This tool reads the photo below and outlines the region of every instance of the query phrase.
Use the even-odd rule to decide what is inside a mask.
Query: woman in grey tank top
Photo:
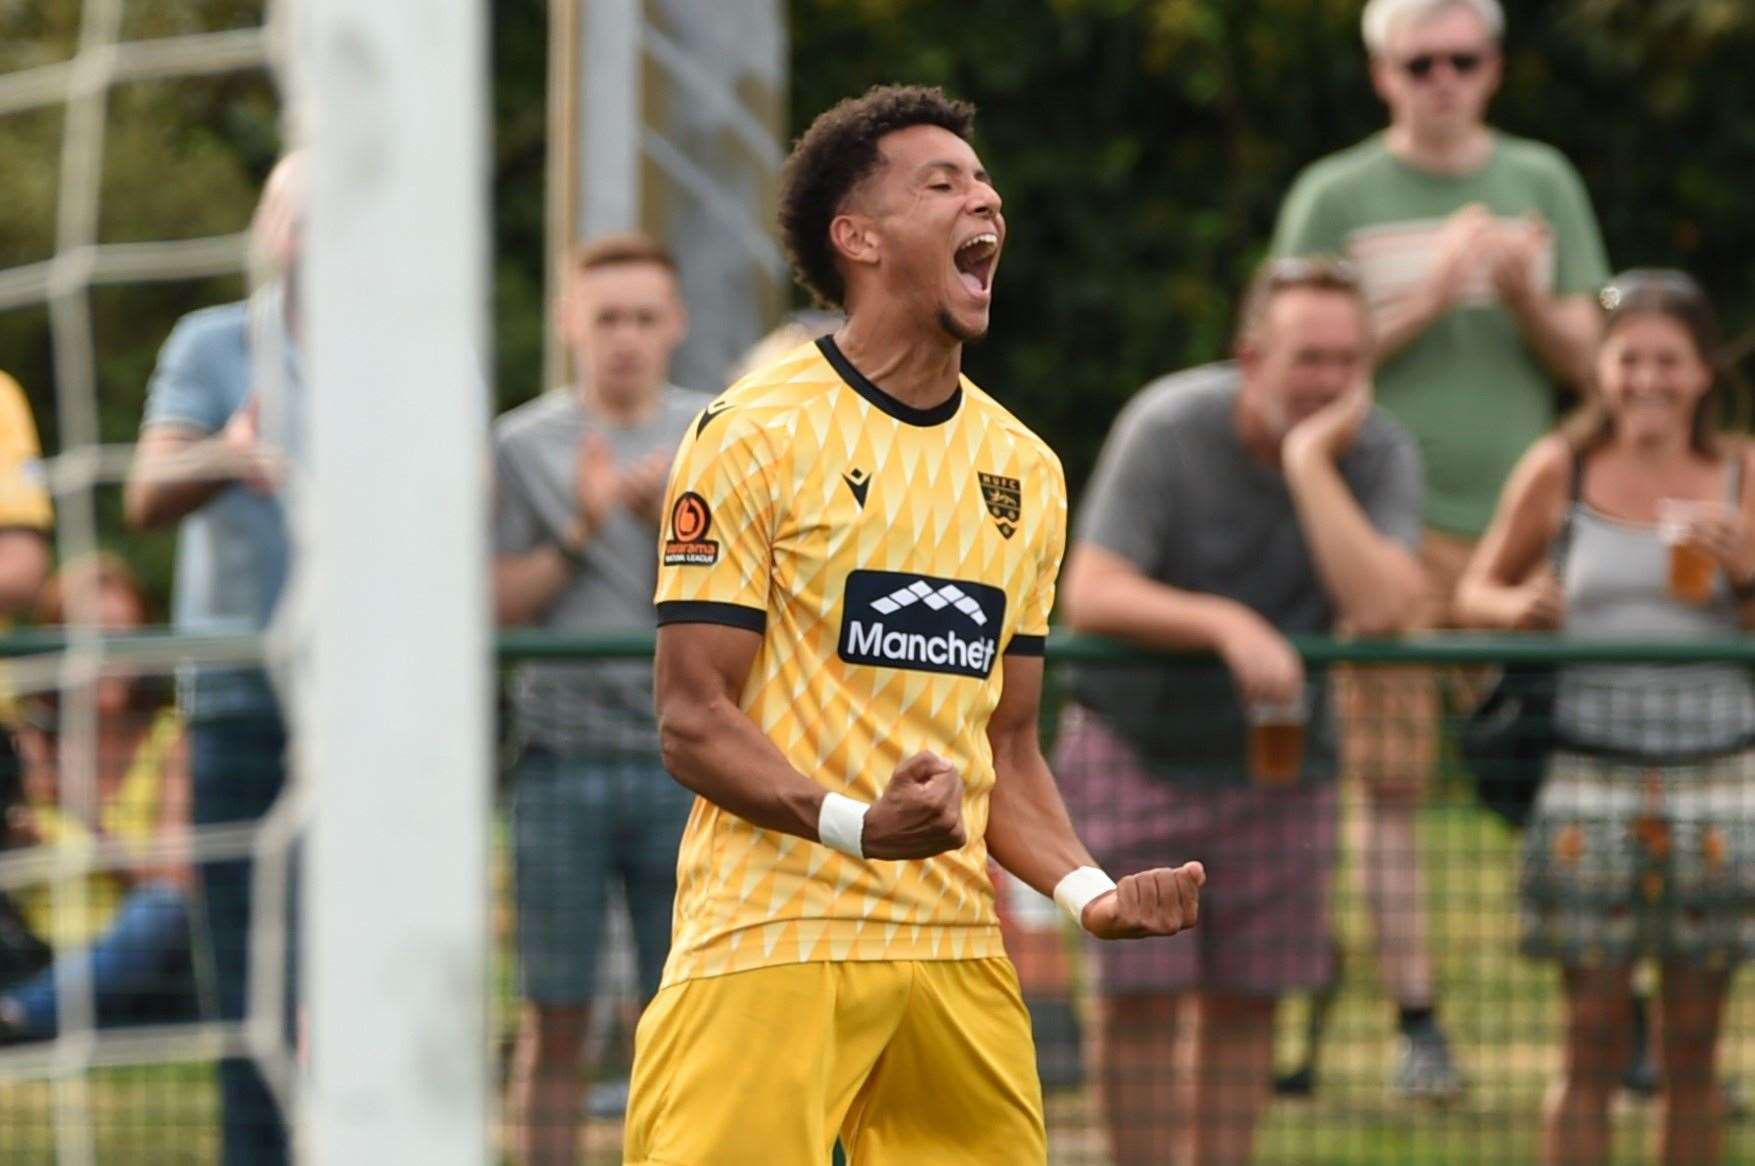
[[[1566,1008],[1562,1081],[1550,1099],[1543,1145],[1546,1163],[1608,1161],[1609,1103],[1630,1053],[1631,971],[1643,957],[1662,961],[1663,1162],[1716,1162],[1723,1132],[1715,1065],[1723,1007],[1732,974],[1755,944],[1755,688],[1739,666],[1574,666],[1562,670],[1555,717],[1559,740],[1525,840],[1520,896],[1525,952],[1562,963]],[[1715,433],[1720,343],[1712,308],[1695,281],[1677,271],[1634,271],[1617,278],[1602,294],[1606,315],[1592,398],[1580,414],[1524,455],[1458,590],[1458,609],[1473,624],[1506,629],[1552,628],[1578,638],[1717,640],[1755,623],[1755,508],[1746,448]],[[1703,569],[1699,588],[1674,585],[1667,541],[1681,541]]]

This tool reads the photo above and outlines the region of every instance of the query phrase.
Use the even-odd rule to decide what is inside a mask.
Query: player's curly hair
[[[878,141],[887,134],[918,125],[939,126],[968,141],[971,135],[976,111],[971,103],[949,98],[937,87],[876,85],[860,97],[845,99],[817,117],[795,144],[782,169],[779,196],[779,222],[788,256],[799,282],[827,307],[844,308],[845,285],[829,236],[829,227],[851,192],[879,166]]]

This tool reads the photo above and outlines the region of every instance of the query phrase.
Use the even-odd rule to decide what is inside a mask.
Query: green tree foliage
[[[278,113],[273,88],[259,72],[205,78],[133,83],[111,89],[105,111],[97,238],[103,244],[182,239],[239,231],[249,220],[257,185],[276,156]],[[240,296],[241,280],[233,278],[96,289],[91,298],[99,428],[104,441],[130,441],[138,427],[145,386],[157,349],[174,321],[188,310]],[[58,104],[0,119],[0,268],[43,262],[53,256],[60,226],[65,112]],[[46,450],[59,449],[63,405],[57,398],[49,313],[39,307],[0,313],[0,367],[25,386]],[[74,0],[0,0],[0,75],[50,66],[70,59],[78,42],[81,4]],[[122,38],[140,40],[253,27],[261,20],[262,0],[160,0],[123,5]],[[168,581],[171,539],[127,536],[120,530],[118,489],[108,488],[96,499],[107,538],[138,567],[154,591],[162,595]]]
[[[1076,490],[1118,406],[1147,379],[1225,354],[1237,292],[1266,245],[1282,193],[1298,168],[1381,127],[1384,114],[1371,89],[1358,32],[1359,0],[963,0],[795,0],[793,114],[798,127],[834,101],[886,80],[933,83],[981,105],[978,146],[1000,186],[1011,231],[990,338],[970,355],[971,372],[1056,442]],[[1575,161],[1590,186],[1616,265],[1661,264],[1688,267],[1702,278],[1734,325],[1755,313],[1755,221],[1748,213],[1742,173],[1755,151],[1755,125],[1737,112],[1755,107],[1755,85],[1743,64],[1755,39],[1755,7],[1739,0],[1509,0],[1508,79],[1492,115],[1504,129],[1555,143]]]
[[[1055,441],[1077,489],[1116,409],[1147,378],[1224,354],[1237,290],[1265,245],[1282,192],[1298,167],[1381,126],[1357,33],[1358,0],[792,0],[794,129],[831,103],[882,80],[937,83],[982,105],[979,146],[1000,184],[1012,230],[991,338],[970,355],[971,372]],[[1693,269],[1715,293],[1734,331],[1755,321],[1755,216],[1748,215],[1742,169],[1755,152],[1755,80],[1744,64],[1755,45],[1755,7],[1742,0],[1509,0],[1508,82],[1494,110],[1499,125],[1559,145],[1587,178],[1617,266],[1671,264]],[[260,74],[120,87],[108,112],[100,235],[107,241],[186,237],[240,229],[279,146],[273,90]],[[499,0],[493,5],[496,388],[502,406],[538,391],[545,319],[542,292],[547,4],[540,0]],[[94,297],[103,435],[110,441],[132,437],[157,345],[184,311],[241,294],[237,279],[100,290]],[[63,116],[54,109],[0,117],[0,269],[41,261],[54,252]],[[0,74],[66,61],[78,43],[80,0],[0,0]],[[27,309],[0,313],[0,365],[26,385],[50,449],[57,447],[58,424],[47,312]],[[123,35],[142,38],[255,26],[264,0],[128,0]],[[169,543],[124,543],[162,589]],[[106,522],[116,531],[113,497],[104,499]]]
[[[494,305],[497,398],[503,407],[528,398],[540,390],[548,313],[544,305],[545,195],[547,120],[546,93],[548,6],[544,0],[495,0],[493,29]]]
[[[99,237],[104,243],[186,238],[238,231],[248,223],[262,181],[281,149],[276,94],[260,72],[117,87],[107,110]],[[543,171],[545,154],[546,5],[539,0],[501,0],[494,21],[497,378],[510,402],[531,395],[539,376],[544,319],[542,296]],[[101,430],[106,441],[133,440],[158,347],[176,321],[189,310],[242,296],[240,278],[97,289],[93,296]],[[0,119],[0,270],[48,260],[55,251],[64,110],[53,106]],[[0,76],[67,61],[78,46],[82,0],[0,0]],[[58,450],[60,425],[49,313],[35,307],[0,312],[0,367],[25,386],[47,450]],[[123,7],[122,38],[138,40],[260,26],[265,0],[128,0]],[[105,538],[135,563],[160,598],[169,592],[171,538],[130,536],[121,530],[118,491],[110,488],[98,497]]]

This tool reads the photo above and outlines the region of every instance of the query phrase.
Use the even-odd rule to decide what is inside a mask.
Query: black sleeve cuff
[[[1008,643],[1004,654],[1026,656],[1041,656],[1045,655],[1046,635],[1031,635],[1015,634]]]
[[[763,610],[732,603],[700,601],[669,601],[656,604],[658,626],[679,623],[708,623],[739,628],[760,634],[765,631],[767,613]]]

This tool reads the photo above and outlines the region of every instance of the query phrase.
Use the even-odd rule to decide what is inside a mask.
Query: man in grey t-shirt
[[[513,776],[513,829],[523,1012],[510,1103],[521,1162],[574,1162],[579,1131],[582,1056],[611,882],[620,883],[628,906],[644,996],[654,994],[669,945],[678,845],[692,799],[661,767],[650,662],[644,660],[525,664],[514,677],[514,732],[521,752]],[[587,244],[575,261],[557,320],[578,365],[580,385],[553,391],[503,416],[496,426],[495,595],[499,623],[573,633],[638,632],[655,629],[656,546],[665,480],[675,449],[708,398],[666,384],[667,365],[687,326],[671,258],[656,242],[639,235],[616,235]]]
[[[1246,1161],[1271,1068],[1276,997],[1326,980],[1330,958],[1325,898],[1334,855],[1334,751],[1321,701],[1287,635],[1302,632],[1394,633],[1412,620],[1424,581],[1413,553],[1421,533],[1421,474],[1417,449],[1406,431],[1370,403],[1371,340],[1365,302],[1347,266],[1322,260],[1279,260],[1259,272],[1244,303],[1235,364],[1213,365],[1165,378],[1142,391],[1117,418],[1086,494],[1062,583],[1062,606],[1069,625],[1150,647],[1207,650],[1219,663],[1187,669],[1169,663],[1081,668],[1057,748],[1057,772],[1074,818],[1101,864],[1114,870],[1187,853],[1210,869],[1199,927],[1181,935],[1100,950],[1103,1095],[1117,1162],[1173,1161]],[[1313,703],[1302,767],[1269,774],[1246,762],[1248,709]]]

